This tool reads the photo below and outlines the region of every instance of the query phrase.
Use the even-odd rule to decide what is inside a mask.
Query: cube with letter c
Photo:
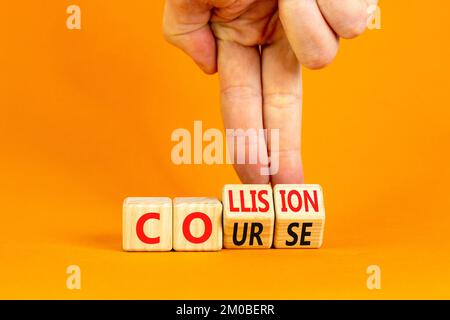
[[[174,198],[173,205],[174,209],[173,228],[174,241],[173,246],[175,251],[218,251],[222,249],[223,236],[222,231],[222,204],[219,200],[214,198],[188,197]]]
[[[274,191],[274,199],[276,216],[274,244],[275,248],[320,248],[323,242],[323,238],[325,219],[325,213],[323,195],[322,189],[320,185],[293,184],[280,184],[275,186]]]
[[[272,190],[270,185],[249,185],[225,185],[223,191],[223,195],[224,215],[223,219],[224,233],[224,247],[229,249],[244,248],[250,249],[257,248],[270,248],[273,242],[274,224],[275,217]]]
[[[170,251],[172,248],[172,200],[169,198],[143,197],[128,197],[123,204],[123,250],[128,251]]]

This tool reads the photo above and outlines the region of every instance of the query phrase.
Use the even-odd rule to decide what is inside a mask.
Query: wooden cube
[[[126,251],[170,251],[172,248],[172,200],[169,198],[142,198],[136,197],[125,199],[123,206],[123,249]]]
[[[273,242],[274,224],[275,218],[272,191],[271,185],[225,185],[223,191],[223,196],[224,214],[223,218],[224,238],[224,247],[229,249],[238,248],[270,248]]]
[[[218,199],[212,198],[184,198],[180,197],[174,199],[173,205],[174,209],[173,228],[173,246],[176,251],[217,251],[222,249],[223,236],[222,227],[222,204]]]
[[[322,189],[319,185],[277,185],[274,189],[274,199],[276,216],[275,223],[275,231],[274,244],[275,248],[320,248],[322,244],[324,231],[325,219],[325,213]]]

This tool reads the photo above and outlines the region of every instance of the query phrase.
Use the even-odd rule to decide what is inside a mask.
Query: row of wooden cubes
[[[322,245],[325,219],[325,214],[322,189],[319,185],[276,185],[272,191],[271,185],[224,185],[222,203],[216,198],[175,198],[172,203],[171,198],[128,198],[124,201],[123,214],[123,250],[128,251],[169,251],[173,249],[177,251],[217,251],[223,248],[231,249],[276,248],[318,248]]]

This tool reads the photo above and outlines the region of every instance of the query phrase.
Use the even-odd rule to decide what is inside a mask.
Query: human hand
[[[270,141],[257,146],[268,152],[255,164],[234,164],[235,168],[243,183],[303,183],[303,170],[301,156],[301,112],[302,106],[301,65],[311,69],[321,68],[332,62],[338,50],[339,38],[352,38],[362,33],[366,28],[369,17],[368,7],[376,4],[377,0],[167,0],[164,15],[164,33],[167,40],[187,53],[205,73],[212,74],[218,71],[220,80],[222,112],[226,129],[268,129],[279,129],[279,148],[272,149]],[[278,159],[279,170],[270,176],[261,175],[261,167],[269,159]]]

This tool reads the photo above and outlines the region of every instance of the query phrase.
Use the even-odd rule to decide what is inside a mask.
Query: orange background
[[[327,216],[324,247],[319,250],[224,251],[217,253],[126,253],[121,251],[121,205],[125,196],[220,196],[223,184],[239,182],[231,166],[175,166],[170,162],[171,132],[177,128],[192,128],[194,120],[203,120],[205,128],[221,127],[217,76],[207,77],[181,52],[165,43],[161,35],[162,1],[60,0],[2,2],[0,13],[0,194],[2,206],[0,224],[0,298],[123,298],[127,299],[250,298],[450,298],[450,199],[449,50],[447,21],[450,3],[443,1],[381,1],[383,30],[373,30],[354,41],[343,41],[338,58],[332,66],[322,71],[305,71],[303,150],[307,182],[320,184],[324,187]],[[67,30],[66,9],[69,4],[80,4],[82,12],[82,31]],[[380,265],[382,274],[382,290],[369,291],[366,287],[366,267],[373,264]],[[66,266],[78,264],[82,272],[82,290],[66,290]]]

